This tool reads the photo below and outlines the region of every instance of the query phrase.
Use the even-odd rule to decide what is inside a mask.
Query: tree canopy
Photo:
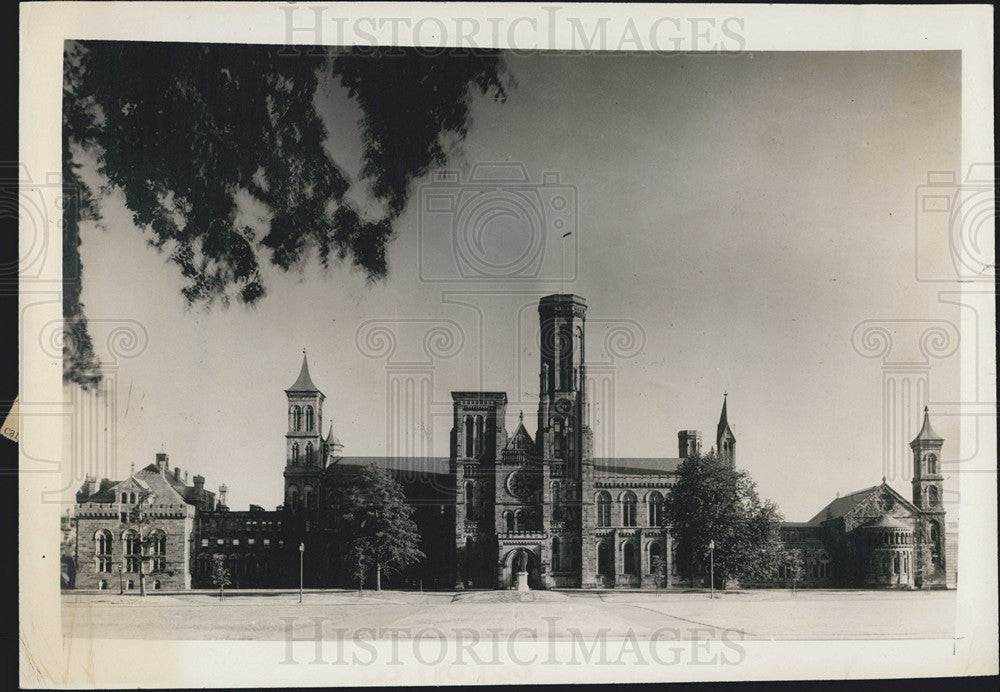
[[[63,114],[63,180],[77,202],[64,210],[64,379],[87,387],[101,380],[81,301],[80,222],[101,219],[100,196],[111,189],[120,190],[135,222],[154,247],[164,252],[186,280],[182,293],[189,304],[237,301],[251,306],[267,294],[260,269],[266,262],[288,271],[312,248],[325,268],[332,260],[349,261],[373,282],[387,275],[386,246],[410,195],[412,182],[448,160],[448,141],[461,142],[469,130],[469,106],[475,92],[503,101],[512,82],[497,51],[422,53],[415,49],[313,49],[295,56],[282,46],[87,41],[67,43],[64,59]],[[336,80],[363,111],[355,136],[361,139],[363,164],[360,176],[371,198],[383,207],[372,216],[359,210],[346,196],[354,183],[324,147],[329,134],[316,105],[317,88],[323,80]],[[94,159],[104,188],[92,191],[80,173],[85,157]],[[267,210],[260,224],[247,224],[239,212],[248,199]]]
[[[713,451],[706,455],[694,456],[685,459],[678,468],[676,482],[664,501],[664,519],[678,545],[677,556],[679,571],[693,578],[707,576],[709,569],[709,544],[714,541],[714,563],[716,580],[723,585],[727,579],[754,581],[767,579],[774,575],[783,558],[779,529],[782,518],[773,501],[760,501],[755,483],[746,471],[737,469],[730,461]]]
[[[335,532],[345,548],[348,565],[355,571],[355,578],[361,581],[374,570],[401,572],[404,568],[417,562],[426,555],[419,549],[420,537],[413,516],[413,508],[407,504],[403,488],[387,471],[373,464],[342,476],[334,487],[331,510]]]

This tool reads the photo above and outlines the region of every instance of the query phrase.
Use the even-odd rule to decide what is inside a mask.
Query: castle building
[[[702,453],[702,433],[694,429],[679,430],[677,456],[657,458],[594,458],[585,352],[586,300],[570,293],[542,297],[538,306],[540,328],[539,399],[533,436],[526,428],[523,410],[513,434],[506,431],[508,396],[502,391],[452,391],[453,414],[448,457],[346,457],[331,425],[323,436],[325,396],[312,380],[305,352],[297,379],[287,390],[283,503],[272,512],[251,504],[249,511],[230,511],[222,485],[218,503],[198,475],[190,487],[167,468],[166,454],[158,454],[156,463],[117,483],[87,481],[77,499],[76,581],[78,588],[112,588],[115,561],[126,566],[122,578],[134,583],[137,550],[155,550],[153,588],[212,588],[212,563],[221,558],[230,571],[232,588],[289,588],[300,580],[309,588],[352,586],[332,511],[335,490],[347,475],[373,464],[390,472],[401,484],[414,514],[425,558],[402,575],[385,575],[383,586],[453,589],[514,587],[518,572],[526,572],[530,588],[658,588],[678,582],[675,545],[662,520],[662,503],[684,458]],[[801,586],[884,587],[954,585],[954,541],[945,541],[940,456],[943,440],[932,431],[926,411],[923,430],[911,444],[914,456],[913,496],[909,501],[885,483],[835,500],[809,522],[783,524],[785,546],[802,555],[805,573]],[[158,537],[138,547],[125,510],[139,496],[146,498],[155,520],[142,535]],[[735,465],[736,443],[724,396],[714,447]],[[791,576],[785,571],[763,587],[784,585]]]

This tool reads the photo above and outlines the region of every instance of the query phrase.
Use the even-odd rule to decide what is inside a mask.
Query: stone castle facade
[[[190,487],[162,453],[155,463],[119,482],[89,480],[78,495],[67,561],[75,567],[77,588],[106,589],[134,583],[141,562],[149,572],[146,583],[149,589],[211,588],[211,563],[217,555],[226,561],[235,588],[285,588],[299,585],[299,550],[303,550],[303,582],[310,588],[349,586],[343,550],[330,528],[331,493],[343,476],[371,463],[389,470],[403,486],[414,513],[426,558],[405,574],[386,578],[385,586],[455,589],[513,587],[517,571],[526,571],[531,588],[657,588],[678,584],[674,543],[661,521],[662,502],[684,457],[701,452],[702,434],[696,430],[680,430],[676,458],[595,458],[589,411],[585,349],[586,301],[573,294],[543,296],[538,305],[541,332],[538,405],[534,437],[527,431],[523,411],[512,435],[505,428],[508,400],[505,392],[454,391],[449,457],[344,457],[331,425],[323,436],[325,394],[312,382],[305,354],[298,378],[285,392],[288,406],[283,504],[271,512],[253,504],[248,511],[230,511],[222,485],[218,503],[199,475]],[[909,501],[885,484],[836,499],[808,523],[786,523],[781,530],[787,546],[801,552],[806,573],[801,585],[858,587],[954,585],[957,541],[945,538],[940,457],[943,440],[935,435],[925,414],[924,428],[912,444],[914,459],[913,498]],[[714,447],[735,464],[736,442],[724,399]],[[142,497],[152,518],[145,527],[129,526],[126,510]],[[764,587],[785,585],[789,575],[784,573]]]

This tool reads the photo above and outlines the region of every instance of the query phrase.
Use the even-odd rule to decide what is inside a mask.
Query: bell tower
[[[944,440],[932,429],[929,419],[929,409],[925,405],[923,425],[917,436],[910,444],[913,455],[912,497],[914,505],[923,510],[935,511],[941,509],[942,505],[943,478],[941,466],[941,451]]]
[[[582,462],[591,460],[592,434],[587,424],[589,409],[586,395],[585,330],[586,301],[582,297],[570,294],[556,294],[541,298],[539,305],[541,345],[540,350],[540,379],[537,444],[539,456],[546,461],[564,462],[569,475],[579,477]]]
[[[325,396],[313,383],[310,376],[306,353],[304,349],[300,372],[295,382],[286,390],[288,421],[286,436],[285,497],[284,505],[292,509],[303,507],[308,509],[315,506],[318,496],[320,478],[324,462],[321,436],[322,418],[322,408]]]

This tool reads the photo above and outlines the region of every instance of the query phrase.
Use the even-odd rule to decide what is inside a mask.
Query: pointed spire
[[[319,391],[313,383],[309,373],[307,357],[305,348],[303,351],[303,358],[300,372],[296,381],[286,392],[317,392]]]
[[[720,430],[728,425],[727,416],[727,401],[728,393],[724,391],[724,401],[720,418],[719,425]]]
[[[924,408],[924,418],[922,427],[916,438],[911,443],[911,445],[924,441],[943,441],[943,439],[932,429],[929,418],[929,409],[926,405]]]

